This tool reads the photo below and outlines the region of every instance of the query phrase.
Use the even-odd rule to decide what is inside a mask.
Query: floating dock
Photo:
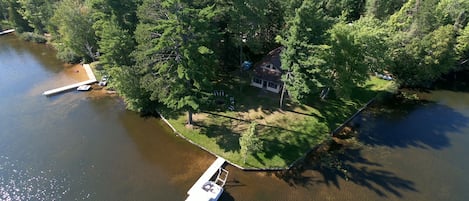
[[[197,195],[206,183],[220,170],[222,166],[226,161],[226,160],[220,157],[218,157],[212,164],[196,182],[188,191],[187,193],[189,196],[193,195]]]
[[[0,34],[1,35],[2,35],[14,32],[16,30],[12,29],[8,29],[10,30],[1,31]]]
[[[46,91],[42,94],[47,96],[52,95],[66,91],[76,88],[80,86],[95,83],[97,82],[96,78],[89,64],[84,64],[83,66],[89,78],[89,80],[84,81],[69,85]]]

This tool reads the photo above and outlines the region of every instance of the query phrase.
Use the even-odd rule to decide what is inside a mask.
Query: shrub
[[[47,41],[47,39],[42,35],[31,32],[24,32],[20,34],[19,37],[24,40],[39,43],[46,43]]]

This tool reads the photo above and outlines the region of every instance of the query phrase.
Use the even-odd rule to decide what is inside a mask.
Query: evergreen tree
[[[216,61],[216,56],[212,50],[214,43],[218,41],[217,29],[213,26],[214,6],[190,1],[176,0],[145,0],[139,10],[140,23],[137,27],[136,36],[138,47],[136,54],[137,65],[145,75],[142,79],[142,87],[151,93],[151,99],[162,103],[171,109],[188,111],[188,124],[192,124],[192,113],[198,111],[205,104],[210,93]]]
[[[332,19],[326,16],[319,5],[311,1],[303,1],[302,5],[296,11],[295,17],[290,20],[288,28],[288,34],[283,38],[279,37],[278,39],[284,47],[281,54],[282,69],[287,72],[282,78],[285,84],[284,89],[286,89],[293,100],[301,102],[305,101],[309,94],[317,92],[325,85],[324,82],[327,75],[327,70],[322,68],[325,62],[320,55],[324,50],[324,46],[320,45],[324,40],[326,30],[332,26]],[[282,107],[283,96],[281,99],[281,103],[280,107]]]
[[[89,3],[93,9],[93,16],[94,22],[93,27],[96,31],[96,35],[99,39],[98,41],[101,64],[107,67],[131,66],[135,64],[131,54],[135,49],[136,44],[133,35],[136,27],[137,21],[136,13],[137,9],[137,1],[133,0],[129,1],[94,0],[93,0],[90,0]]]

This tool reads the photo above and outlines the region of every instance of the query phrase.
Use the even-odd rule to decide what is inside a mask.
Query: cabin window
[[[262,80],[261,80],[257,78],[253,78],[253,82],[260,85],[262,84]]]
[[[277,89],[278,85],[274,83],[270,82],[268,84],[269,89],[270,88],[272,88]]]

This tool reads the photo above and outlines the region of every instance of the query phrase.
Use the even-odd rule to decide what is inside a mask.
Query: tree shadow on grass
[[[210,123],[204,122],[197,122],[196,125],[198,127],[202,130],[199,132],[204,134],[210,138],[214,138],[219,147],[225,151],[225,152],[238,151],[240,150],[239,140],[240,134],[233,132],[232,126],[235,120],[228,118],[224,118],[210,114],[208,117],[209,119],[213,119],[216,121]]]
[[[314,118],[297,122],[291,122],[289,128],[283,128],[278,126],[270,125],[258,124],[256,130],[262,142],[262,150],[251,155],[257,163],[263,166],[273,163],[265,160],[278,160],[273,164],[279,164],[275,167],[285,168],[299,158],[312,147],[319,143],[328,136],[329,131],[325,124],[316,122]],[[196,126],[200,128],[201,133],[203,133],[214,140],[219,147],[226,152],[235,151],[240,151],[239,138],[242,132],[249,127],[248,126],[252,122],[214,113],[207,113],[210,120],[204,120],[196,123]],[[247,166],[251,165],[256,166],[248,161]]]
[[[306,153],[310,149],[320,143],[328,137],[328,129],[324,124],[308,121],[302,121],[298,122],[291,122],[291,126],[295,128],[295,130],[284,129],[277,127],[269,127],[267,126],[263,129],[262,138],[264,142],[264,148],[265,158],[272,159],[277,156],[285,161],[287,166],[291,164]]]
[[[322,115],[321,121],[327,122],[330,129],[333,130],[339,126],[348,119],[368,102],[374,98],[379,92],[372,89],[373,85],[370,84],[363,87],[357,87],[353,88],[350,95],[346,98],[342,98],[335,96],[334,92],[329,92],[332,94],[324,100],[322,100],[318,97],[310,97],[307,104],[317,109]]]

